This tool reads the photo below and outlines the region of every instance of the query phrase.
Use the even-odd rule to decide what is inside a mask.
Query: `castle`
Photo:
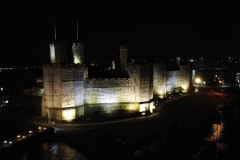
[[[109,114],[115,110],[124,110],[134,112],[141,112],[147,110],[153,111],[155,107],[153,99],[154,96],[161,97],[165,97],[167,93],[173,92],[177,89],[183,92],[188,92],[191,82],[191,67],[188,65],[184,65],[180,64],[180,58],[178,58],[174,61],[169,63],[154,63],[144,62],[144,60],[137,61],[129,58],[127,46],[119,46],[120,54],[118,62],[112,62],[112,66],[111,72],[106,70],[101,72],[96,76],[92,74],[88,67],[84,64],[84,45],[81,43],[73,43],[72,47],[73,63],[67,63],[67,47],[66,42],[56,42],[56,41],[50,44],[50,54],[51,64],[43,64],[43,75],[44,93],[42,97],[42,116],[50,119],[71,121],[72,120],[82,116],[89,116],[95,111],[102,111]],[[171,69],[171,65],[176,66],[175,68]],[[118,65],[118,69],[114,68]]]

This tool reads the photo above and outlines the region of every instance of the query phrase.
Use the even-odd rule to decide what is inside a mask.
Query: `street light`
[[[222,81],[220,79],[219,82],[220,86],[222,83]]]
[[[196,78],[195,81],[198,85],[201,81],[201,79],[200,78]]]
[[[200,78],[196,78],[195,81],[197,84],[199,89],[199,83],[200,85],[201,79]]]

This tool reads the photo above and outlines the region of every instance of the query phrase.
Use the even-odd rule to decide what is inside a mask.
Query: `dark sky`
[[[0,59],[0,66],[22,65],[27,64],[40,64],[49,62],[49,44],[54,38],[54,21],[56,21],[57,31],[57,40],[65,40],[70,43],[76,41],[76,21],[79,21],[79,38],[85,45],[85,51],[86,57],[91,58],[103,57],[101,55],[113,55],[118,53],[118,46],[124,44],[129,45],[131,55],[154,55],[158,57],[174,56],[189,57],[208,56],[212,57],[231,56],[238,56],[240,51],[240,37],[239,2],[232,3],[228,2],[223,3],[215,2],[193,1],[195,3],[169,1],[169,2],[138,1],[132,2],[123,0],[119,1],[116,0],[112,1],[70,0],[62,1],[64,0],[29,0],[29,2],[25,1],[9,1],[2,4],[0,10],[1,16],[0,25],[0,38],[1,42]]]

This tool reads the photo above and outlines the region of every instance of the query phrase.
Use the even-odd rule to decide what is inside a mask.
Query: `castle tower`
[[[120,63],[121,71],[122,73],[126,73],[126,68],[128,60],[128,46],[121,46],[119,47],[120,51]]]
[[[73,63],[78,64],[76,63],[81,63],[81,65],[84,61],[84,44],[82,43],[77,42],[79,43],[73,43],[72,47],[73,59]]]
[[[50,57],[51,63],[67,63],[67,42],[64,41],[62,42],[53,41],[50,45]]]
[[[51,63],[67,63],[67,42],[57,42],[56,39],[56,24],[54,21],[54,31],[55,41],[52,42],[49,47],[50,47],[50,59]]]
[[[78,64],[76,63],[81,63],[81,65],[84,61],[84,44],[82,43],[76,42],[78,43],[73,43],[72,48],[73,59],[73,63]],[[77,22],[77,42],[78,40],[78,20]]]

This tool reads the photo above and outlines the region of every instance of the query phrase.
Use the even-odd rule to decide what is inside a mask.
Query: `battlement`
[[[128,49],[128,46],[126,45],[122,45],[118,48],[121,50],[122,49]]]
[[[52,44],[51,42],[50,47],[53,46],[67,46],[67,41],[52,41]]]
[[[84,47],[84,44],[79,42],[77,43],[73,43],[72,47],[76,47],[81,46],[79,47]]]

